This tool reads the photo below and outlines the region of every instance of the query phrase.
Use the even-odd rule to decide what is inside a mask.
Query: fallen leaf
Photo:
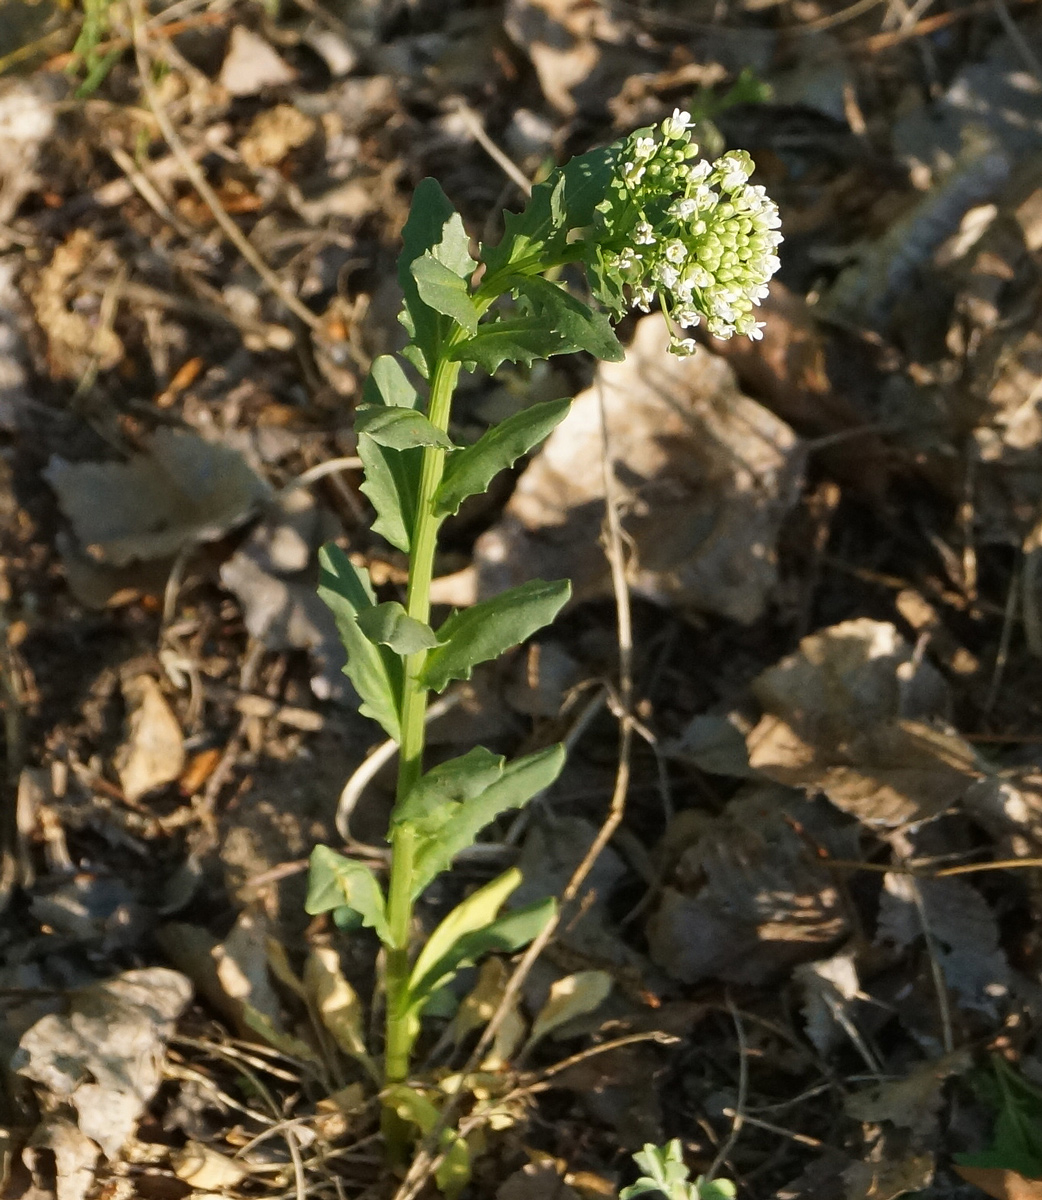
[[[187,546],[216,540],[249,517],[270,494],[267,484],[253,472],[238,452],[189,432],[162,428],[152,436],[147,452],[133,455],[125,462],[69,462],[55,455],[42,474],[53,489],[82,549],[95,563],[119,567],[138,560],[158,559],[174,555]]]
[[[495,1194],[495,1200],[580,1200],[579,1194],[565,1182],[562,1172],[553,1160],[529,1163],[506,1178],[498,1187]]]
[[[213,1191],[235,1187],[250,1173],[244,1165],[197,1141],[189,1141],[184,1147],[170,1155],[175,1177],[198,1191]]]
[[[612,989],[613,983],[611,975],[606,972],[597,970],[588,970],[573,974],[557,980],[551,985],[549,999],[535,1018],[526,1048],[530,1049],[539,1041],[572,1020],[593,1012],[606,1000]]]
[[[819,956],[850,931],[843,901],[832,877],[797,830],[811,807],[797,795],[775,787],[744,788],[681,856],[646,929],[652,960],[671,976],[688,984],[710,979],[759,984],[802,961]]]
[[[95,1181],[95,1170],[99,1155],[98,1146],[74,1122],[55,1116],[47,1119],[34,1131],[29,1144],[34,1148],[52,1151],[55,1161],[55,1200],[85,1200]]]
[[[610,577],[600,541],[603,507],[601,398],[609,431],[618,498],[630,553],[629,582],[638,593],[682,610],[712,612],[747,623],[761,614],[777,578],[775,546],[781,523],[800,495],[804,454],[800,441],[786,424],[738,390],[731,368],[705,349],[686,359],[668,353],[669,336],[664,319],[655,314],[640,321],[624,362],[599,365],[595,385],[581,394],[522,475],[501,520],[480,538],[474,551],[481,595],[491,595],[530,578],[571,577],[576,600],[611,594]]]
[[[1030,1179],[1010,1169],[995,1167],[977,1167],[954,1164],[952,1169],[962,1178],[996,1200],[1042,1200],[1042,1179]]]
[[[229,46],[218,77],[218,83],[233,96],[255,96],[267,89],[282,87],[294,82],[296,74],[264,39],[241,24],[235,24],[232,30]]]
[[[311,949],[305,964],[303,982],[309,998],[324,1025],[344,1053],[361,1061],[369,1067],[369,1059],[365,1042],[365,1013],[358,995],[343,975],[339,956],[331,946],[316,946]]]
[[[305,145],[315,134],[318,127],[315,120],[292,105],[281,104],[263,110],[256,116],[248,131],[240,141],[238,149],[243,161],[253,168],[276,166],[293,150]]]
[[[845,1186],[845,1200],[891,1200],[910,1192],[915,1192],[929,1185],[934,1176],[934,1160],[931,1154],[912,1154],[893,1160],[856,1162],[843,1171]]]
[[[803,989],[804,1001],[802,1008],[808,1037],[820,1054],[828,1054],[842,1038],[850,1036],[849,1030],[856,1028],[853,1012],[856,1001],[863,996],[854,955],[848,951],[818,962],[801,964],[794,970],[794,977]]]
[[[128,707],[126,740],[117,752],[115,762],[124,794],[129,802],[134,803],[153,790],[175,781],[180,777],[185,765],[184,740],[180,724],[167,702],[157,681],[151,675],[142,675],[123,681],[123,694]]]
[[[943,1100],[943,1084],[951,1075],[964,1072],[972,1066],[972,1059],[968,1052],[961,1051],[932,1062],[923,1063],[902,1079],[882,1081],[868,1088],[848,1094],[844,1102],[844,1109],[853,1119],[870,1124],[888,1121],[897,1126],[911,1130],[914,1137],[926,1138],[934,1128]]]
[[[80,1131],[99,1145],[109,1159],[115,1160],[162,1081],[162,1062],[167,1040],[193,992],[187,978],[176,971],[158,967],[127,971],[111,980],[73,992],[68,1013],[46,1015],[22,1036],[12,1062],[16,1071],[41,1087],[48,1103],[67,1103],[76,1109]]]

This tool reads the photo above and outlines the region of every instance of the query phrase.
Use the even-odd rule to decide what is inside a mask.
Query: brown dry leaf
[[[915,1192],[929,1185],[934,1176],[934,1157],[929,1154],[910,1154],[894,1160],[868,1161],[854,1163],[843,1172],[845,1187],[845,1200],[893,1200],[909,1192]]]
[[[996,1200],[1042,1200],[1042,1179],[1027,1178],[1012,1170],[996,1167],[963,1166],[953,1163],[953,1170],[962,1178]]]
[[[338,953],[330,946],[317,946],[312,948],[305,963],[303,981],[310,1000],[324,1025],[344,1053],[369,1065],[369,1059],[365,1043],[365,1015],[363,1006],[355,990],[344,977]]]
[[[270,494],[267,484],[251,469],[237,451],[182,430],[161,429],[155,433],[146,452],[132,456],[127,462],[68,462],[54,455],[43,476],[57,494],[62,511],[71,523],[79,546],[97,564],[120,567],[137,560],[153,560],[172,556],[187,546],[215,540],[248,518]]]
[[[681,857],[646,931],[652,960],[673,977],[689,984],[713,978],[730,982],[759,984],[800,962],[819,957],[850,931],[842,899],[829,871],[820,864],[807,841],[796,829],[807,822],[810,806],[797,795],[773,786],[744,789]]]
[[[498,1187],[495,1196],[497,1200],[580,1200],[579,1194],[565,1182],[562,1172],[553,1160],[529,1163],[509,1176]]]
[[[197,1141],[189,1141],[184,1147],[170,1156],[175,1176],[197,1191],[208,1192],[236,1187],[250,1173],[244,1165]]]
[[[188,1003],[193,990],[188,979],[178,972],[159,967],[128,971],[114,979],[74,992],[66,1015],[51,1014],[36,1022],[22,1037],[12,1063],[16,1071],[41,1087],[47,1105],[70,1104],[77,1112],[80,1131],[99,1145],[110,1160],[116,1158],[161,1083],[164,1051],[175,1022]]]
[[[904,1079],[884,1081],[847,1096],[843,1107],[852,1119],[871,1124],[888,1121],[895,1125],[911,1130],[913,1137],[922,1139],[933,1131],[943,1099],[943,1084],[950,1076],[964,1072],[972,1066],[972,1058],[968,1052],[960,1051],[936,1061],[922,1064]]]
[[[862,618],[841,623],[801,640],[800,649],[760,675],[751,689],[767,713],[747,737],[751,767],[778,782],[812,791],[823,791],[836,806],[869,824],[891,827],[935,815],[953,805],[984,774],[972,747],[958,736],[925,723],[947,711],[948,693],[944,680],[932,666],[915,659],[912,648],[890,624]]]
[[[49,263],[40,273],[31,297],[38,323],[48,338],[48,358],[52,372],[57,378],[78,379],[94,364],[101,371],[110,370],[124,360],[123,342],[106,322],[99,323],[73,306],[77,278],[88,264],[95,265],[102,251],[90,229],[81,227],[73,231],[64,243],[56,249]]]
[[[305,145],[316,133],[318,127],[316,120],[289,104],[280,104],[258,113],[248,131],[239,143],[238,149],[243,161],[253,168],[267,167],[277,165],[293,150]]]
[[[853,1012],[856,1001],[863,997],[854,954],[845,952],[819,962],[799,964],[793,973],[804,994],[803,1012],[808,1038],[821,1054],[829,1053],[844,1037],[849,1037],[856,1028]]]
[[[127,734],[124,743],[117,752],[115,762],[124,794],[129,802],[135,803],[150,791],[175,781],[181,776],[185,762],[184,740],[180,724],[167,702],[157,681],[151,675],[141,675],[123,682],[123,695],[128,707]]]
[[[932,950],[943,971],[946,982],[962,1006],[998,1016],[997,1001],[1008,994],[1011,975],[1009,964],[1000,945],[1000,933],[997,919],[984,897],[966,880],[956,878],[916,879],[892,871],[885,876],[879,912],[877,938],[903,948],[929,934]]]
[[[551,985],[549,999],[535,1018],[526,1048],[530,1049],[540,1040],[574,1019],[592,1013],[606,1000],[612,989],[613,981],[609,972],[588,969],[557,980]]]
[[[218,82],[233,96],[257,96],[266,89],[285,86],[295,81],[297,75],[264,39],[241,24],[236,24],[232,30],[229,47],[218,77]]]
[[[504,25],[509,35],[530,58],[544,95],[551,106],[564,116],[571,116],[578,108],[571,89],[587,79],[599,60],[600,52],[595,40],[597,27],[608,18],[600,6],[587,4],[580,0],[509,0]]]
[[[577,397],[572,408],[521,477],[500,522],[478,540],[475,557],[481,594],[490,595],[529,578],[571,577],[576,599],[610,594],[610,578],[600,541],[603,507],[601,397],[605,411],[624,526],[631,553],[629,579],[636,592],[683,610],[708,611],[747,623],[762,613],[777,577],[775,547],[780,525],[799,496],[804,456],[800,441],[786,424],[739,391],[728,364],[704,349],[687,359],[668,354],[668,332],[663,317],[654,314],[640,321],[624,362],[599,365],[595,385]]]

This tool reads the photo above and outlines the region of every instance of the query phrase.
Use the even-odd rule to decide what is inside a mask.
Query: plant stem
[[[414,1031],[407,1017],[409,964],[409,938],[413,909],[412,883],[415,849],[413,830],[406,825],[397,825],[392,834],[391,870],[388,891],[388,919],[392,941],[387,950],[386,1002],[385,1083],[399,1083],[407,1078]],[[415,525],[412,531],[407,609],[409,616],[424,623],[429,623],[431,586],[437,537],[441,521],[433,512],[433,501],[443,474],[445,451],[434,447],[424,448]],[[422,775],[428,689],[420,682],[427,651],[421,651],[406,658],[401,713],[401,737],[396,801],[400,804]],[[461,365],[447,360],[447,351],[437,362],[431,376],[428,418],[440,431],[447,432],[452,398]]]

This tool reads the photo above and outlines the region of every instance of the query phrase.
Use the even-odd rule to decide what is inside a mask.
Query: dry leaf
[[[345,1053],[368,1064],[369,1060],[365,1043],[365,1015],[359,996],[343,975],[338,954],[331,946],[315,946],[309,953],[304,970],[304,986],[322,1022]]]
[[[807,1036],[820,1053],[827,1054],[842,1038],[851,1036],[848,1030],[857,1030],[852,1013],[855,1002],[863,996],[853,953],[842,953],[819,962],[801,964],[794,970],[794,977],[803,989],[804,999],[802,1010],[806,1023]]]
[[[953,1163],[953,1170],[962,1178],[996,1200],[1042,1200],[1042,1179],[1029,1179],[1012,1170],[996,1167],[963,1166]]]
[[[241,24],[235,24],[232,30],[229,47],[218,77],[218,82],[233,96],[254,96],[269,88],[283,87],[295,81],[296,74],[264,39]]]
[[[75,1123],[53,1115],[47,1119],[34,1131],[29,1144],[36,1149],[46,1149],[53,1153],[55,1161],[55,1200],[85,1200],[95,1181],[95,1170],[99,1156],[98,1146]]]
[[[893,1200],[909,1192],[914,1192],[929,1185],[934,1176],[934,1160],[931,1154],[912,1154],[893,1161],[863,1162],[854,1163],[843,1172],[846,1200]]]
[[[1011,972],[1001,945],[997,919],[983,896],[967,881],[955,878],[915,879],[907,875],[892,872],[885,875],[878,920],[878,938],[903,948],[929,933],[934,953],[942,969],[946,981],[963,1006],[997,1016],[996,1001],[1008,994]]]
[[[557,980],[551,985],[549,998],[535,1019],[526,1049],[530,1049],[540,1040],[573,1019],[592,1013],[606,1000],[612,989],[613,983],[611,975],[604,971],[586,970]]]
[[[520,479],[500,522],[478,540],[475,555],[481,593],[490,595],[529,578],[571,577],[577,600],[610,594],[610,578],[600,541],[603,507],[601,400],[602,396],[630,559],[629,579],[635,590],[652,599],[690,611],[709,611],[747,623],[760,616],[776,580],[775,545],[780,525],[800,494],[804,453],[800,442],[788,426],[738,390],[731,368],[705,349],[686,359],[668,354],[668,332],[663,318],[654,314],[640,321],[624,362],[598,366],[595,386],[582,393]]]
[[[318,127],[315,120],[292,105],[280,104],[262,111],[256,116],[247,133],[239,142],[238,150],[244,162],[254,168],[276,166],[293,150],[305,145],[315,134]]]
[[[758,787],[741,791],[679,860],[670,885],[664,888],[659,906],[648,923],[647,934],[652,960],[673,977],[689,984],[712,978],[739,983],[762,983],[799,962],[817,957],[850,931],[842,900],[833,878],[798,832],[800,809],[810,810],[803,798],[775,787]]]
[[[911,1130],[914,1138],[926,1138],[934,1128],[943,1098],[943,1084],[950,1076],[968,1070],[972,1065],[972,1059],[968,1052],[961,1051],[936,1061],[922,1064],[904,1079],[883,1081],[846,1097],[844,1107],[847,1114],[856,1120],[872,1124],[888,1121],[897,1126]]]
[[[150,674],[123,681],[123,695],[129,708],[126,739],[116,755],[116,765],[124,795],[133,804],[153,790],[175,781],[181,776],[185,762],[183,734],[179,723],[167,702],[157,681]]]
[[[580,1200],[579,1193],[565,1183],[562,1172],[553,1160],[529,1163],[509,1176],[497,1187],[494,1200]]]
[[[44,472],[80,545],[95,563],[121,567],[133,561],[166,558],[191,545],[216,540],[249,517],[269,494],[268,485],[248,466],[239,452],[189,432],[162,428],[154,434],[147,453],[134,455],[126,463],[100,462],[70,463],[55,455]]]
[[[244,1165],[197,1141],[189,1141],[184,1148],[171,1154],[171,1161],[176,1177],[198,1191],[210,1191],[235,1187],[250,1173]]]
[[[48,81],[39,77],[21,78],[8,76],[0,85],[0,226],[7,225],[22,201],[38,183],[35,168],[41,147],[52,133],[55,120],[55,106]],[[0,234],[0,248],[8,245],[6,234]]]
[[[163,1054],[177,1018],[190,1000],[192,989],[187,978],[175,971],[159,967],[128,971],[112,980],[73,992],[68,1014],[44,1016],[23,1035],[13,1061],[14,1069],[43,1088],[49,1103],[68,1103],[77,1110],[79,1130],[99,1145],[110,1160],[116,1158],[161,1083]]]
[[[457,1048],[467,1035],[486,1025],[496,1010],[504,994],[510,973],[501,958],[493,956],[485,960],[480,966],[477,982],[460,1004],[450,1023],[447,1032]]]

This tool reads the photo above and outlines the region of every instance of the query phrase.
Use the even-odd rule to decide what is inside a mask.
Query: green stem
[[[407,1079],[414,1032],[408,1017],[409,937],[413,911],[412,879],[414,874],[415,842],[413,831],[406,825],[398,825],[392,835],[392,853],[388,897],[388,920],[392,940],[387,950],[385,1080],[389,1085]],[[428,624],[435,549],[441,519],[434,514],[433,501],[443,475],[445,450],[427,446],[423,456],[415,526],[412,532],[407,610],[410,617]],[[400,804],[422,775],[428,689],[420,682],[427,651],[421,651],[406,658],[402,702],[397,800]],[[439,430],[447,431],[453,394],[461,365],[448,360],[449,345],[431,372],[428,418]]]

